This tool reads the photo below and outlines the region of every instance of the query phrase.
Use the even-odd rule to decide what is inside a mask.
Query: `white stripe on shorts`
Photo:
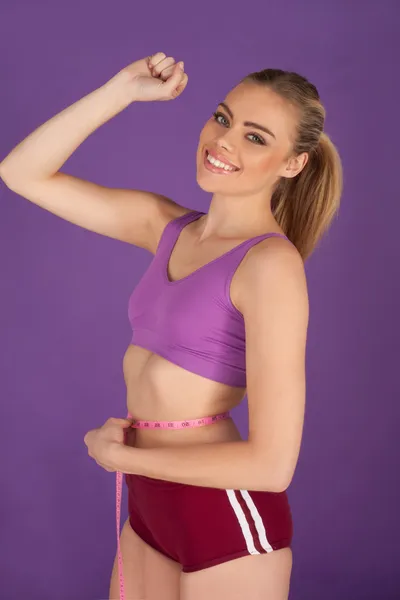
[[[249,554],[255,555],[256,554],[261,554],[255,548],[252,534],[244,512],[237,499],[234,490],[226,490],[228,498],[237,518],[243,534]]]
[[[252,534],[245,514],[236,497],[234,490],[226,490],[228,498],[237,518],[246,543],[249,554],[259,554],[259,551],[255,548],[254,539]],[[261,517],[256,507],[252,498],[247,490],[237,490],[239,491],[247,506],[253,519],[258,536],[258,540],[262,548],[268,553],[274,550],[268,541],[264,525]]]
[[[265,528],[261,517],[256,507],[252,498],[247,490],[239,490],[246,503],[249,509],[255,524],[257,531],[260,543],[263,549],[267,552],[273,551],[272,547],[268,541],[266,534]]]

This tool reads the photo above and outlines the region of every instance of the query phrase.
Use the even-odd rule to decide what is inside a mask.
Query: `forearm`
[[[101,87],[88,94],[53,117],[40,126],[14,148],[0,164],[0,177],[8,184],[17,185],[24,182],[41,181],[54,175],[86,138],[102,125],[128,106],[131,102],[125,92],[124,75],[118,74]]]
[[[254,451],[253,445],[246,441],[206,444],[193,446],[153,448],[149,449],[122,447],[116,461],[119,470],[125,473],[137,474],[153,478],[204,487],[210,487],[222,489],[238,489],[259,490],[275,492],[282,491],[277,482],[276,468],[265,460],[261,461]]]

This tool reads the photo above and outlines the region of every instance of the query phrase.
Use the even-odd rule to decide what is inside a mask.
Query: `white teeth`
[[[232,167],[228,165],[227,165],[220,161],[214,158],[209,154],[207,154],[207,158],[208,162],[209,162],[218,168],[228,171],[233,171],[236,170]]]

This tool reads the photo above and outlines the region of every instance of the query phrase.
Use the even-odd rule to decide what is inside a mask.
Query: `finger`
[[[149,68],[152,68],[165,58],[166,58],[166,54],[162,52],[158,52],[153,55],[149,57],[148,64]]]
[[[162,70],[159,76],[160,79],[164,81],[168,80],[171,76],[173,73],[175,66],[176,63],[174,63],[174,64]]]
[[[166,57],[166,58],[162,60],[158,63],[152,68],[152,75],[157,77],[161,76],[160,75],[165,69],[173,67],[175,64],[175,59],[172,57]],[[172,68],[171,71],[172,73]]]
[[[88,432],[87,432],[84,437],[84,442],[87,447],[89,446],[90,442],[90,438],[91,438],[93,434],[93,430],[92,430]]]
[[[188,82],[188,77],[186,73],[184,73],[180,84],[178,86],[176,90],[176,97],[180,95],[186,87]]]
[[[176,64],[174,68],[173,73],[169,79],[163,84],[163,90],[164,88],[166,93],[172,97],[176,97],[178,95],[177,88],[181,86],[182,79],[184,74],[182,68],[183,63],[181,62]]]
[[[120,426],[126,428],[131,426],[132,420],[124,418],[123,419],[119,418],[114,418],[112,417],[107,420],[107,424],[111,425],[115,425]]]
[[[162,70],[159,77],[165,81],[173,74],[175,66],[175,60],[171,65],[167,67],[162,69]],[[184,64],[182,60],[179,64],[182,65],[182,74],[184,71]]]

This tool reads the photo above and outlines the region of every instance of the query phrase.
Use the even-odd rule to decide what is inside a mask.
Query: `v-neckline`
[[[227,256],[247,243],[257,238],[267,235],[282,235],[277,232],[273,232],[259,235],[245,240],[224,253],[193,271],[186,276],[176,280],[171,280],[168,273],[170,260],[174,249],[183,230],[187,226],[191,223],[196,221],[207,213],[197,211],[192,211],[197,213],[194,218],[184,224],[179,230],[174,242],[169,250],[165,263],[164,274],[166,283],[169,285],[173,285],[187,280],[207,267],[212,265],[226,256]]]

